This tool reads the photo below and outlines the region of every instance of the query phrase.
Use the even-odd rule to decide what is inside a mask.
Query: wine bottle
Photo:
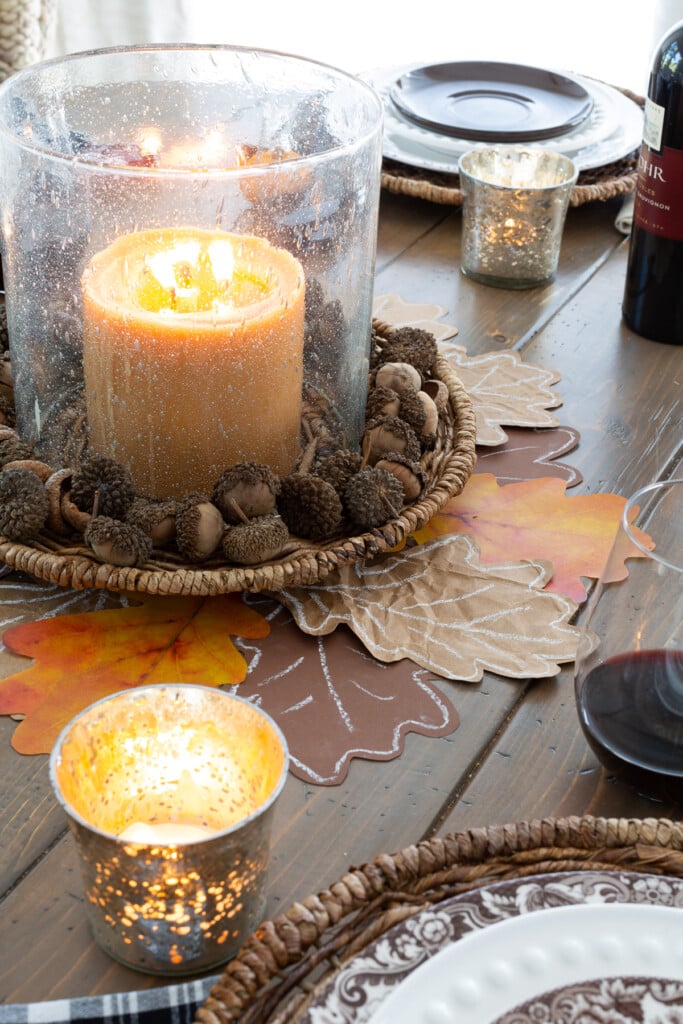
[[[683,20],[670,29],[657,49],[653,62],[645,105],[643,140],[639,157],[632,233],[622,312],[625,322],[638,334],[648,339],[675,344],[683,344]]]

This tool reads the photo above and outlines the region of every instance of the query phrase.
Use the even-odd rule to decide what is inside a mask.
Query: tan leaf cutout
[[[465,349],[450,342],[441,342],[441,350],[454,367],[474,404],[477,427],[477,444],[488,446],[500,445],[508,439],[502,425],[522,427],[554,427],[559,425],[559,419],[547,410],[562,405],[562,399],[549,388],[560,379],[556,372],[523,361],[515,351],[493,352],[477,356],[468,356]]]
[[[438,322],[439,318],[447,314],[448,310],[438,305],[425,303],[408,303],[398,295],[388,294],[375,297],[373,304],[373,316],[388,323],[398,326],[410,326],[420,328],[433,334],[437,340],[443,340],[455,336],[458,332],[458,328],[453,325]]]
[[[538,561],[481,567],[476,543],[465,535],[449,535],[372,563],[357,563],[344,567],[321,587],[306,587],[279,592],[278,599],[289,608],[301,630],[323,636],[343,624],[352,630],[376,659],[391,662],[407,657],[424,668],[451,680],[478,681],[486,670],[514,678],[533,678],[556,675],[561,663],[574,660],[580,631],[568,624],[578,606],[570,600],[542,589],[552,573],[551,565]]]

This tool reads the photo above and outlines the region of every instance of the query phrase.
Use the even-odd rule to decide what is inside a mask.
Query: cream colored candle
[[[86,403],[92,451],[114,457],[130,467],[138,493],[156,497],[179,497],[191,491],[209,491],[223,469],[242,459],[264,462],[283,476],[292,469],[299,453],[302,392],[305,281],[301,265],[292,255],[261,238],[190,228],[145,231],[123,236],[93,258],[83,274],[83,355]]]

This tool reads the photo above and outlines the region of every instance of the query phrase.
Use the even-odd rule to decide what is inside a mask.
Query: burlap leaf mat
[[[406,918],[462,892],[475,890],[502,880],[563,871],[624,871],[683,877],[683,824],[662,818],[633,819],[575,816],[534,820],[470,830],[427,840],[392,855],[383,854],[361,867],[354,868],[327,889],[292,905],[285,913],[263,923],[246,941],[236,958],[229,963],[195,1018],[196,1024],[226,1024],[230,1021],[286,1024],[297,1021],[306,1008],[312,993],[386,930]]]

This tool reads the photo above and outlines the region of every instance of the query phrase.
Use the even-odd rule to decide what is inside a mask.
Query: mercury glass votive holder
[[[110,956],[131,968],[151,974],[174,975],[201,972],[228,961],[263,917],[272,814],[286,777],[289,751],[276,724],[255,705],[217,689],[181,684],[162,684],[132,689],[101,700],[80,713],[64,728],[50,756],[50,775],[54,790],[68,817],[80,858],[88,917],[96,941]]]
[[[130,468],[139,495],[173,499],[194,491],[207,492],[224,469],[242,460],[265,463],[282,476],[294,469],[311,422],[323,419],[330,431],[354,448],[362,432],[367,391],[381,162],[382,103],[370,87],[346,72],[290,55],[230,46],[155,46],[92,51],[33,65],[0,86],[0,220],[18,433],[53,468],[76,465],[86,453],[111,456]]]
[[[565,219],[572,190],[579,173],[571,160],[548,150],[507,146],[474,148],[459,159],[459,171],[463,202],[461,269],[465,275],[484,284],[513,289],[530,288],[552,280],[557,268]]]

